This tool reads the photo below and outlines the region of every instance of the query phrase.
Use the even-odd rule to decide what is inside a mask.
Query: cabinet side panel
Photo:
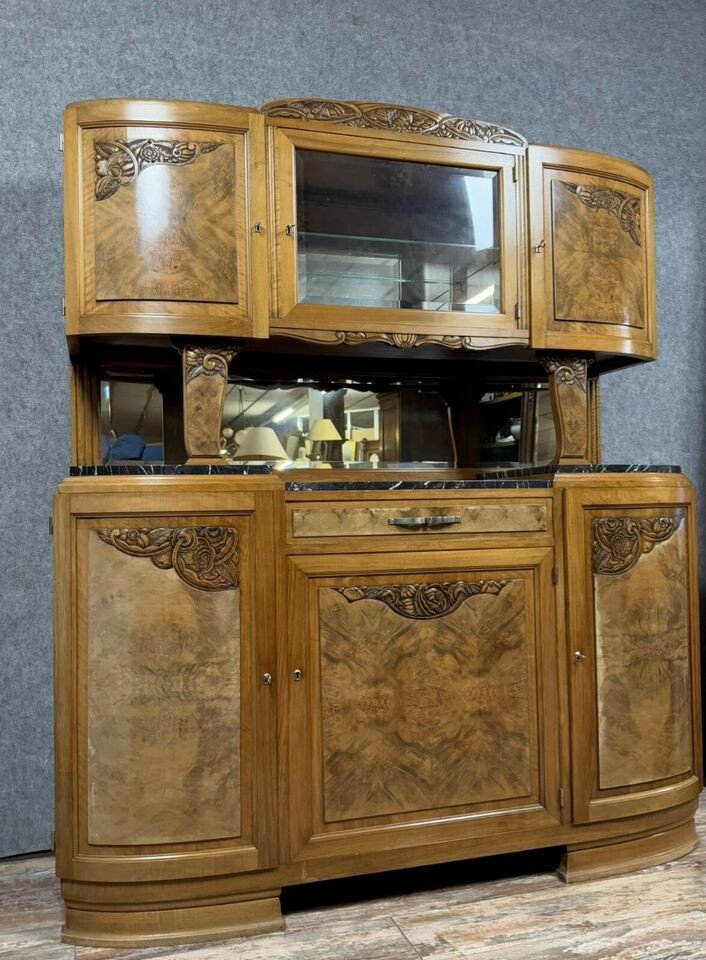
[[[687,773],[692,765],[690,670],[690,642],[687,538],[686,523],[684,519],[670,538],[642,554],[632,568],[622,573],[593,573],[596,634],[597,701],[599,733],[599,788],[605,789],[659,780]]]
[[[471,583],[388,586],[376,588],[321,588],[319,594],[323,746],[324,816],[327,822],[422,810],[530,795],[533,789],[532,746],[536,735],[531,717],[533,710],[529,688],[533,655],[527,606],[531,602],[524,579],[488,583],[492,590],[449,605],[449,590],[444,597],[438,586],[473,590]]]
[[[169,843],[239,836],[241,828],[239,662],[240,589],[199,589],[186,582],[175,570],[151,561],[149,554],[129,556],[99,538],[97,530],[84,528],[87,556],[85,616],[88,776],[88,843],[105,845]]]

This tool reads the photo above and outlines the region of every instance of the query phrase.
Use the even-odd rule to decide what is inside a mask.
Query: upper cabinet
[[[650,177],[638,167],[615,158],[563,148],[530,147],[520,134],[498,125],[422,109],[375,103],[309,99],[274,101],[260,110],[186,102],[109,100],[72,104],[65,114],[67,334],[155,334],[249,338],[279,335],[339,344],[386,343],[399,348],[432,344],[467,350],[509,346],[654,358],[654,260]]]
[[[267,336],[268,317],[265,226],[266,214],[264,119],[258,112],[234,107],[171,101],[104,100],[71,104],[65,112],[65,155],[66,309],[68,334],[176,333],[236,336]]]
[[[628,162],[597,154],[554,147],[529,147],[530,255],[532,343],[535,347],[602,351],[651,358],[655,357],[654,252],[651,179],[644,170]]]
[[[273,179],[273,328],[319,334],[321,339],[358,343],[367,339],[401,343],[440,342],[454,347],[459,338],[473,338],[473,345],[483,346],[485,340],[527,344],[528,334],[520,309],[518,168],[526,142],[515,132],[461,118],[387,105],[310,101],[279,101],[262,108],[269,118]]]

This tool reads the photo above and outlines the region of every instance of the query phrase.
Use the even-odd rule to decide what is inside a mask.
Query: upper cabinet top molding
[[[506,127],[474,119],[418,108],[378,102],[356,101],[343,101],[327,99],[308,98],[304,99],[285,99],[269,102],[262,107],[262,111],[267,117],[323,122],[360,128],[369,128],[468,141],[481,141],[486,143],[526,147],[528,141],[520,134]]]

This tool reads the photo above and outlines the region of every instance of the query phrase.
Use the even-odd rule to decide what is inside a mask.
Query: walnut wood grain
[[[549,375],[550,394],[555,426],[556,444],[554,463],[590,463],[591,443],[590,400],[587,379],[589,359],[567,355],[556,356],[540,355],[540,360]]]
[[[527,598],[525,580],[512,580],[498,591],[480,592],[453,607],[446,616],[413,621],[379,599],[346,600],[337,589],[320,589],[320,622],[324,788],[325,819],[330,822],[522,796],[531,793],[531,736],[528,647]]]
[[[645,257],[641,239],[641,201],[639,195],[613,189],[606,184],[594,183],[582,184],[558,178],[552,181],[552,193],[554,280],[554,307],[556,321],[587,321],[592,323],[628,325],[642,329],[645,325]]]
[[[220,438],[227,386],[228,366],[238,350],[233,346],[225,344],[192,344],[185,345],[181,350],[182,356],[184,419],[184,443],[188,456],[188,463],[215,463],[222,462]]]
[[[201,591],[187,585],[174,570],[139,561],[105,542],[94,530],[87,540],[87,631],[88,843],[103,845],[158,844],[239,836],[240,831],[239,610],[239,589]]]
[[[215,140],[199,142],[196,133],[193,140],[160,140],[148,137],[126,140],[119,130],[96,133],[93,143],[96,170],[94,203],[95,293],[97,301],[124,300],[169,300],[236,304],[238,300],[235,160],[233,142]],[[154,159],[147,165],[143,158],[168,152],[173,156],[175,151],[192,154],[189,163]]]
[[[622,535],[628,557],[624,572],[593,573],[599,737],[599,787],[603,789],[659,780],[686,773],[691,769],[692,757],[689,633],[689,600],[686,532],[678,514],[670,525],[642,522],[648,533],[658,526],[656,535],[645,542],[642,552],[627,533]],[[594,520],[594,529],[603,521]]]
[[[441,504],[414,503],[410,504],[357,506],[351,504],[293,507],[289,508],[292,537],[296,539],[323,537],[393,536],[398,537],[441,535],[452,537],[459,534],[517,532],[542,532],[547,530],[550,522],[550,509],[548,503],[462,504],[447,501]],[[439,527],[400,527],[388,523],[392,518],[451,516],[458,517],[460,522]]]

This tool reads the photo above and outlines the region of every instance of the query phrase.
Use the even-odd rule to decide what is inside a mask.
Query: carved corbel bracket
[[[228,378],[229,363],[237,353],[237,347],[231,344],[196,344],[190,343],[179,347],[182,357],[184,421],[184,442],[189,464],[210,464],[224,462],[220,452],[220,442],[221,428]]]
[[[572,355],[554,355],[544,354],[538,358],[549,376],[549,387],[556,434],[556,449],[554,462],[561,464],[582,464],[590,462],[589,398],[588,381],[588,368],[591,358]]]

